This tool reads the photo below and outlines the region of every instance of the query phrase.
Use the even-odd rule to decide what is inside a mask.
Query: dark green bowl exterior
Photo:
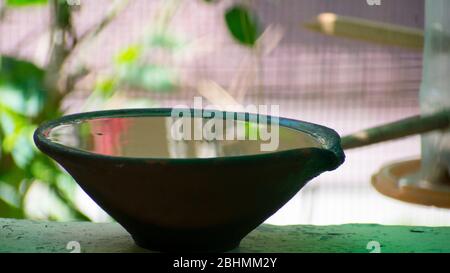
[[[109,156],[91,153],[52,142],[44,134],[57,125],[77,120],[110,117],[170,116],[172,109],[168,108],[157,109],[131,109],[90,112],[66,116],[43,124],[35,132],[34,139],[38,148],[62,165],[85,191],[107,212],[131,234],[137,244],[146,248],[165,251],[225,251],[237,247],[241,239],[279,209],[290,199],[310,180],[325,171],[333,170],[343,163],[345,157],[340,145],[340,136],[331,129],[315,124],[284,118],[279,119],[280,125],[311,134],[323,144],[323,148],[306,148],[263,154],[228,157],[180,159],[162,158],[136,158]],[[247,119],[252,114],[245,114]]]

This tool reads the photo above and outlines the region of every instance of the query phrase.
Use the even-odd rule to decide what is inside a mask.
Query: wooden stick
[[[344,149],[349,149],[356,148],[380,142],[399,138],[416,134],[420,134],[435,130],[446,128],[450,126],[450,109],[433,114],[424,116],[419,115],[383,125],[364,130],[341,138],[341,144]]]
[[[308,29],[329,35],[354,39],[386,45],[392,45],[421,51],[423,49],[424,41],[424,32],[420,29],[413,28],[363,19],[338,15],[333,13],[320,13],[313,22],[307,23],[303,25]]]

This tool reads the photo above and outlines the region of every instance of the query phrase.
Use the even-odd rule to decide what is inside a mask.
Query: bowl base
[[[152,240],[139,238],[138,236],[132,236],[135,243],[139,247],[154,251],[163,252],[225,252],[230,251],[238,247],[239,247],[240,241],[233,241],[225,243],[217,244],[200,245],[196,244],[178,244],[174,242],[164,243],[164,244],[159,241],[154,241]]]

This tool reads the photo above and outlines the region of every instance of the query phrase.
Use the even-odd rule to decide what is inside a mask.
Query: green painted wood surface
[[[348,224],[332,226],[314,226],[306,225],[284,226],[262,225],[247,236],[241,243],[240,247],[232,252],[353,252],[368,253],[372,250],[367,249],[367,244],[371,241],[376,241],[380,243],[382,252],[450,252],[450,227],[422,227],[400,226],[386,226],[371,224]],[[72,222],[68,223],[5,219],[0,219],[0,252],[71,252],[66,248],[69,241],[78,241],[82,252],[147,252],[145,250],[136,246],[126,231],[119,225],[115,223],[100,224],[85,222]]]

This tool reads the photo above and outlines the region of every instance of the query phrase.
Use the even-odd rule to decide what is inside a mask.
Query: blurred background
[[[41,122],[64,114],[103,109],[147,107],[168,107],[180,104],[192,105],[194,96],[202,96],[211,103],[220,103],[221,95],[227,94],[240,104],[278,104],[282,116],[318,123],[333,128],[341,135],[420,113],[418,97],[422,73],[422,51],[324,35],[306,28],[304,24],[314,21],[319,14],[326,12],[423,29],[424,21],[424,0],[384,0],[380,1],[352,0],[150,0],[0,0],[0,217],[63,220],[113,221],[76,184],[62,169],[36,149],[32,141],[32,132]],[[381,195],[370,185],[370,178],[382,165],[391,161],[420,155],[420,137],[416,136],[349,151],[346,163],[336,171],[324,174],[310,183],[285,206],[266,222],[274,224],[318,224],[371,223],[413,225],[450,225],[450,210],[405,203]]]

